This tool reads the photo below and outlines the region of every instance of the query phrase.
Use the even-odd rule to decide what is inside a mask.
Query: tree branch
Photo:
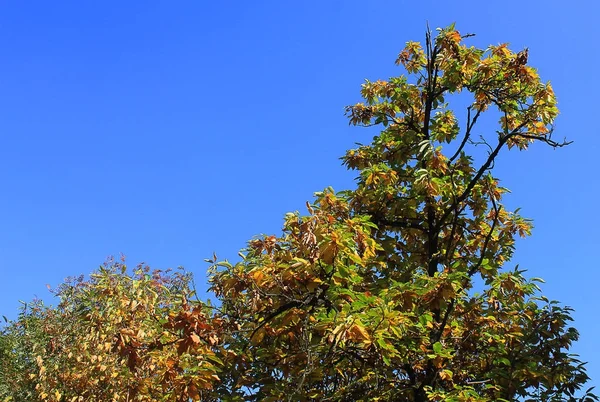
[[[460,154],[467,142],[470,137],[472,128],[475,124],[481,113],[481,109],[478,109],[477,112],[471,121],[471,111],[472,105],[467,108],[468,113],[467,120],[467,126],[466,130],[465,135],[459,147],[453,156],[448,160],[451,164]]]
[[[483,262],[488,245],[499,219],[499,213],[503,206],[498,207],[493,197],[490,197],[495,213],[494,219],[491,226],[490,230],[486,236],[485,240],[480,253],[480,257],[478,263],[469,270],[468,274],[471,278],[477,271]]]
[[[497,145],[489,155],[485,163],[480,168],[459,197],[454,201],[453,205],[450,205],[442,215],[438,223],[444,222],[454,208],[454,203],[458,204],[465,200],[483,175],[490,167],[502,148],[511,137],[518,134],[518,132],[529,122],[524,122],[507,135],[501,136]]]
[[[423,226],[417,222],[421,220],[417,219],[413,222],[409,221],[410,218],[405,218],[405,220],[398,220],[392,221],[382,218],[380,219],[374,219],[372,222],[376,224],[379,223],[386,226],[390,226],[394,228],[409,228],[423,231],[427,230]]]
[[[520,137],[524,138],[543,142],[555,148],[562,147],[569,145],[573,143],[573,141],[566,141],[566,139],[559,143],[555,141],[550,138],[552,131],[548,135],[544,136],[540,136],[523,133],[518,133],[513,136]]]

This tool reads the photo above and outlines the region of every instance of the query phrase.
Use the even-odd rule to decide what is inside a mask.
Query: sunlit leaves
[[[11,395],[17,400],[236,401],[326,400],[331,401],[448,401],[577,400],[575,395],[588,379],[584,364],[568,351],[579,335],[571,324],[571,310],[541,296],[537,278],[528,282],[522,270],[509,268],[517,238],[530,235],[532,223],[502,204],[507,191],[493,172],[498,155],[507,148],[525,149],[536,141],[562,147],[552,139],[552,125],[558,113],[554,91],[528,63],[528,49],[513,52],[506,43],[482,49],[467,45],[469,35],[461,34],[453,25],[426,35],[426,43],[408,42],[395,61],[408,75],[366,82],[360,87],[363,101],[345,108],[351,125],[376,126],[382,131],[368,144],[360,144],[342,157],[344,165],[357,173],[356,189],[339,193],[327,188],[306,205],[307,213],[286,213],[281,234],[259,236],[249,241],[236,263],[211,258],[209,273],[211,290],[218,300],[216,306],[194,300],[189,276],[139,268],[130,276],[122,263],[110,264],[95,272],[89,281],[66,282],[58,291],[61,302],[56,309],[35,302],[0,335],[0,396]],[[497,126],[481,126],[480,116],[491,115]],[[598,400],[588,389],[579,400]]]
[[[24,364],[26,380],[8,394],[19,395],[27,388],[27,400],[57,401],[61,400],[176,401],[185,396],[197,400],[219,381],[218,373],[223,365],[215,353],[220,337],[220,324],[202,304],[191,305],[186,299],[192,295],[189,285],[190,277],[182,273],[167,274],[138,267],[132,276],[127,275],[125,264],[115,262],[103,266],[86,281],[80,279],[63,284],[56,292],[61,302],[56,308],[36,306],[34,311],[24,311],[22,317],[5,330],[3,337],[11,337],[29,322],[36,322],[35,327],[19,335],[18,342],[3,358],[14,358],[16,364]],[[35,365],[26,365],[30,355],[35,358]]]
[[[396,64],[402,64],[409,73],[413,73],[418,71],[422,68],[424,68],[427,61],[424,50],[419,42],[414,42],[410,41],[412,42],[407,42],[405,49],[400,53],[396,61]]]

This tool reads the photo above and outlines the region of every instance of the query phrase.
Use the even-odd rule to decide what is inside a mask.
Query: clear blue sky
[[[3,2],[0,6],[0,223],[0,313],[15,318],[19,300],[49,296],[45,285],[57,286],[66,276],[92,272],[109,255],[126,254],[131,265],[143,260],[158,269],[182,265],[195,272],[201,289],[205,289],[205,259],[215,251],[221,258],[234,258],[247,239],[259,233],[278,233],[284,212],[303,209],[313,192],[330,185],[340,190],[352,186],[353,175],[342,168],[338,157],[356,141],[368,142],[371,133],[347,126],[342,107],[359,100],[359,88],[364,79],[386,78],[401,72],[392,63],[406,40],[422,40],[426,21],[434,28],[456,22],[460,31],[478,33],[472,42],[479,46],[509,41],[514,49],[530,48],[530,61],[555,88],[562,113],[556,125],[557,139],[566,136],[576,142],[570,147],[556,151],[540,146],[526,153],[513,153],[499,161],[497,174],[513,192],[508,203],[536,222],[532,238],[520,242],[513,262],[546,279],[545,294],[575,308],[576,325],[583,336],[576,349],[589,364],[589,372],[598,384],[600,361],[596,338],[600,332],[598,250],[598,132],[593,104],[600,91],[597,18],[600,12],[595,1],[462,1],[432,2],[322,0],[318,1],[219,1],[162,1],[96,2],[62,1]]]

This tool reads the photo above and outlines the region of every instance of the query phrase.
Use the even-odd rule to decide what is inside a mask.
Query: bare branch
[[[560,143],[555,141],[551,139],[551,135],[541,136],[533,135],[525,133],[518,133],[513,136],[539,141],[546,143],[554,148],[563,147],[569,145],[573,143],[573,141],[567,141],[566,138]]]
[[[470,137],[472,128],[475,124],[481,113],[481,109],[478,109],[475,115],[471,121],[471,111],[472,105],[467,108],[468,113],[467,120],[467,126],[464,137],[459,147],[453,156],[448,160],[451,164],[460,154]]]
[[[491,381],[491,379],[485,379],[487,380],[471,381],[466,381],[466,384],[471,385],[483,384],[487,383]]]

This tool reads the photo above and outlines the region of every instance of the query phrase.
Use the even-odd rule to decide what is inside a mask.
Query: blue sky
[[[3,189],[0,198],[0,313],[15,318],[20,299],[48,298],[46,283],[55,286],[68,276],[91,272],[110,255],[126,254],[131,265],[144,261],[159,269],[181,265],[196,273],[199,289],[204,289],[205,259],[213,254],[233,259],[246,240],[259,233],[278,233],[284,212],[303,209],[313,192],[330,185],[339,190],[352,187],[353,175],[342,168],[338,157],[356,142],[367,142],[373,133],[348,126],[342,108],[359,100],[359,88],[364,79],[387,78],[402,72],[392,63],[406,40],[422,40],[427,20],[433,28],[456,22],[458,30],[478,34],[471,42],[479,47],[508,41],[515,50],[530,47],[530,62],[555,87],[561,111],[555,135],[576,141],[568,148],[554,151],[541,145],[525,153],[514,152],[498,161],[496,174],[513,192],[507,203],[535,221],[533,236],[520,242],[513,262],[546,279],[544,293],[576,309],[575,316],[582,338],[575,349],[589,362],[589,373],[598,382],[600,359],[595,339],[599,331],[597,250],[598,146],[593,97],[600,92],[596,19],[600,12],[597,2],[523,1],[483,2],[326,1],[223,1],[218,3],[196,1],[62,2],[1,2],[0,11],[0,180]]]

